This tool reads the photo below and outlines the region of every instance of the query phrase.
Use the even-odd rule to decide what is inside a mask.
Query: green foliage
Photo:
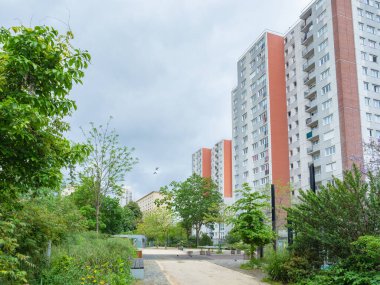
[[[147,236],[147,238],[155,240],[156,245],[163,244],[167,245],[169,234],[170,229],[174,227],[174,221],[172,213],[168,209],[164,208],[158,208],[151,212],[146,213],[143,217],[142,222],[138,226],[136,232],[143,235]]]
[[[27,272],[19,267],[23,260],[27,261],[27,257],[17,252],[18,246],[17,239],[13,238],[14,234],[15,236],[16,223],[12,221],[8,221],[8,222],[0,220],[0,283],[5,285],[8,281],[17,284],[23,284],[27,282],[26,278]],[[1,219],[1,213],[0,216]]]
[[[237,243],[241,241],[240,234],[237,232],[233,230],[231,230],[225,237],[225,243],[229,244],[230,245]]]
[[[351,243],[350,247],[351,249],[351,253],[349,257],[341,260],[336,264],[326,270],[319,271],[318,273],[307,280],[300,282],[300,284],[308,284],[312,285],[316,284],[339,285],[353,284],[364,285],[369,285],[380,284],[380,237],[370,236],[362,236],[356,241]]]
[[[129,204],[124,207],[120,206],[118,198],[113,198],[105,196],[107,197],[102,198],[103,203],[102,208],[102,212],[100,213],[99,228],[101,232],[109,234],[119,234],[123,232],[129,232],[136,229],[136,225],[141,218],[141,212],[138,205],[134,202]],[[83,179],[81,184],[76,189],[68,198],[77,206],[84,217],[86,217],[88,230],[96,230],[96,209],[93,192],[86,183],[89,180]]]
[[[279,251],[277,252],[270,252],[266,257],[266,261],[267,265],[265,266],[265,270],[271,279],[271,280],[288,282],[289,278],[288,273],[285,267],[285,263],[290,259],[288,252],[284,251]]]
[[[199,234],[201,227],[209,221],[211,217],[215,217],[219,216],[219,212],[222,202],[222,198],[217,186],[211,179],[202,177],[198,175],[194,174],[183,182],[177,182],[173,181],[169,186],[162,187],[160,191],[164,198],[159,204],[165,204],[176,214],[181,218],[183,227],[187,230],[188,236],[190,236],[192,227],[194,227],[196,232],[197,244],[199,240]]]
[[[96,284],[103,285],[108,284],[123,285],[132,283],[132,277],[130,273],[130,258],[134,257],[135,253],[134,249],[129,240],[123,239],[108,238],[99,234],[91,233],[76,235],[70,238],[63,244],[52,249],[53,252],[50,266],[43,271],[43,284],[68,285],[91,284]]]
[[[105,197],[113,194],[117,196],[121,195],[122,189],[119,183],[124,182],[125,174],[132,169],[133,165],[137,163],[138,160],[132,156],[133,149],[120,145],[119,136],[114,129],[110,130],[109,121],[105,127],[101,126],[97,127],[92,123],[90,123],[90,130],[86,132],[82,130],[88,145],[91,146],[91,153],[83,163],[81,172],[79,174],[82,186],[92,193],[91,199],[94,203],[95,209],[95,217],[96,231],[99,232],[100,224],[100,217],[101,211]]]
[[[316,193],[312,191],[300,191],[300,198],[301,203],[288,210],[288,219],[291,223],[292,227],[296,233],[293,249],[297,255],[305,256],[311,262],[315,262],[314,266],[318,267],[327,259],[331,262],[335,262],[342,258],[346,258],[351,254],[350,243],[357,240],[360,236],[367,235],[380,235],[380,179],[371,175],[368,176],[369,182],[364,181],[360,172],[355,166],[352,172],[346,172],[344,176],[344,180],[335,179],[333,184],[329,184]]]
[[[275,237],[275,235],[271,228],[266,222],[267,218],[263,211],[263,210],[267,205],[268,196],[262,193],[253,191],[247,183],[242,184],[243,189],[236,191],[241,194],[241,198],[234,203],[230,208],[235,214],[231,219],[233,226],[232,232],[240,237],[242,241],[250,246],[251,257],[253,257],[253,252],[256,247],[260,246],[264,246],[272,241]]]
[[[205,233],[202,233],[199,241],[199,245],[202,246],[209,246],[213,245],[212,238],[211,240],[210,236]]]
[[[64,117],[70,114],[76,107],[75,102],[66,97],[73,86],[73,82],[80,83],[84,75],[83,70],[89,64],[90,56],[87,52],[73,48],[70,42],[73,38],[73,34],[69,32],[61,36],[56,29],[44,26],[37,26],[33,28],[27,28],[23,26],[9,29],[0,28],[0,135],[1,139],[0,150],[0,205],[4,210],[6,206],[5,202],[9,203],[15,200],[20,193],[32,192],[41,187],[58,188],[62,178],[61,169],[82,159],[87,153],[88,149],[83,145],[75,145],[69,142],[63,135],[69,128],[68,124],[63,121]]]

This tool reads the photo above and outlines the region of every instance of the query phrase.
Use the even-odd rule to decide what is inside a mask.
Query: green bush
[[[95,233],[90,232],[84,234],[71,236],[65,243],[57,247],[53,247],[50,266],[43,271],[43,284],[65,285],[104,284],[124,285],[131,284],[132,280],[130,269],[131,258],[135,255],[134,249],[129,240],[109,238],[103,235],[98,235]]]
[[[213,244],[212,239],[209,237],[210,236],[204,233],[202,233],[202,234],[199,241],[199,245],[202,246],[211,246]]]
[[[280,251],[276,252],[271,252],[267,255],[266,260],[267,266],[266,264],[265,270],[271,279],[275,281],[282,281],[287,282],[289,279],[287,268],[286,269],[285,264],[290,258],[289,253],[285,251]]]
[[[370,236],[362,236],[356,241],[351,243],[351,254],[348,258],[341,261],[326,270],[322,270],[308,280],[297,283],[304,285],[315,285],[319,284],[334,285],[344,285],[348,284],[363,285],[376,285],[380,284],[380,237]]]

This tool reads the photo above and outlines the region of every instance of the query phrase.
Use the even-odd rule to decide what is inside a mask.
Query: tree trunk
[[[99,216],[100,210],[99,212],[100,208],[99,210],[100,207],[98,201],[96,204],[96,232],[99,233]]]
[[[200,227],[196,226],[196,247],[198,247],[199,243],[199,237]]]

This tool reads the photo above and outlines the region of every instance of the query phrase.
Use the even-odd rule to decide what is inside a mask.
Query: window
[[[365,11],[365,14],[366,18],[373,20],[374,20],[374,14],[368,11]]]
[[[370,74],[370,76],[377,78],[379,78],[379,71],[374,69],[371,69]]]
[[[248,160],[249,159],[245,159],[243,162],[243,165],[244,167],[247,166]]]
[[[359,25],[359,29],[363,31],[364,29],[364,24],[360,22],[358,23]]]
[[[367,32],[372,33],[370,34],[375,34],[375,28],[371,26],[367,25]]]
[[[330,69],[329,68],[327,69],[321,73],[320,77],[321,79],[322,80],[326,78],[330,75]]]
[[[329,53],[327,53],[327,54],[320,58],[319,63],[320,66],[327,62],[328,60],[329,62]]]
[[[330,83],[322,87],[322,95],[324,95],[331,91],[331,84]]]
[[[331,123],[332,121],[333,116],[331,113],[330,115],[323,118],[323,125],[327,125]]]
[[[242,131],[243,133],[247,131],[247,125],[246,123],[243,127],[242,125]]]
[[[244,136],[243,139],[243,143],[247,143],[248,139],[248,136]]]
[[[365,52],[361,52],[361,59],[363,60],[367,60],[367,53]]]
[[[331,107],[332,103],[332,99],[330,99],[322,103],[322,110],[325,110]]]
[[[256,142],[252,144],[252,149],[254,150],[258,148],[258,143]]]
[[[380,85],[377,85],[373,84],[373,88],[374,92],[379,93],[380,93]]]
[[[365,45],[365,38],[364,37],[360,37],[359,40],[359,41],[361,45]]]
[[[335,154],[335,146],[330,146],[332,147],[325,148],[325,156],[329,156],[333,154]]]
[[[245,121],[247,118],[247,113],[244,113],[242,116],[242,121]]]
[[[241,88],[244,88],[245,86],[246,80],[245,79],[241,81]]]
[[[326,23],[323,27],[318,30],[317,36],[319,37],[326,33],[327,31],[327,25]]]
[[[364,90],[369,90],[369,83],[367,82],[363,82],[363,86]]]
[[[370,98],[366,97],[364,98],[365,102],[365,106],[370,106]]]
[[[259,171],[259,167],[255,167],[254,169],[253,167],[253,174],[257,174]]]
[[[334,163],[326,164],[326,166],[325,171],[328,172],[330,172],[336,170],[336,162],[332,162]]]
[[[323,139],[325,141],[332,139],[334,136],[334,132],[333,130],[325,133],[324,132]]]
[[[247,147],[243,149],[243,154],[247,154],[248,152],[248,147]]]
[[[328,45],[328,39],[325,40],[321,43],[318,45],[318,50],[319,52],[325,49]]]
[[[370,113],[366,113],[366,117],[367,121],[371,122],[372,120],[372,114]]]
[[[369,54],[368,56],[368,60],[372,62],[375,62],[376,64],[377,60],[377,56],[372,54]]]
[[[326,13],[326,8],[324,11],[319,14],[316,20],[317,24],[318,23],[325,17]]]
[[[246,178],[248,177],[248,171],[246,171],[243,173],[243,177]]]
[[[368,46],[372,48],[375,48],[376,46],[376,42],[371,40],[368,40]]]
[[[315,8],[318,9],[319,8],[324,4],[325,0],[318,0],[316,3],[316,4]]]
[[[368,73],[368,68],[363,66],[362,69],[362,73],[363,75],[367,75]]]
[[[372,137],[373,135],[373,130],[371,129],[367,129],[367,133],[369,137]]]
[[[378,108],[380,108],[380,100],[373,99],[373,107]]]

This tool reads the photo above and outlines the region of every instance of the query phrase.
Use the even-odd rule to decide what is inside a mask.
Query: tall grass
[[[58,246],[52,248],[52,254],[50,263],[44,271],[43,269],[42,280],[42,284],[67,285],[85,285],[89,284],[110,285],[123,285],[132,283],[132,278],[130,272],[131,259],[135,256],[135,251],[129,240],[112,238],[108,238],[105,236],[90,232],[71,236],[65,242]]]

